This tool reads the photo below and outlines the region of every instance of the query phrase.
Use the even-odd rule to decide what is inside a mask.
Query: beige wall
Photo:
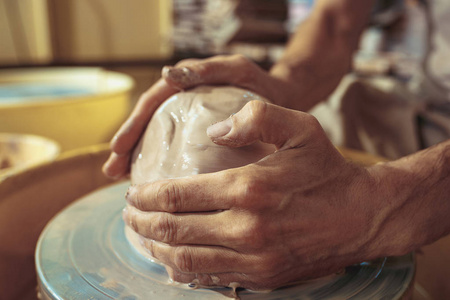
[[[117,61],[140,60],[167,58],[172,54],[171,44],[169,38],[171,27],[171,1],[163,0],[52,0],[52,26],[55,42],[55,53],[60,61],[88,62],[93,61]]]
[[[169,58],[172,53],[170,38],[172,20],[171,1],[167,0],[19,0],[0,0],[0,65],[60,62],[67,63],[134,61]]]
[[[18,1],[0,0],[0,65],[22,64],[33,63],[31,64],[51,62],[52,57],[48,17],[47,0],[22,0]]]

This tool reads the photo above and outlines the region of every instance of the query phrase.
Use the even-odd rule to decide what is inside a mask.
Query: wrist
[[[374,195],[377,202],[376,212],[373,225],[377,232],[373,239],[372,245],[379,256],[395,256],[405,254],[433,242],[450,232],[450,220],[448,216],[450,212],[450,205],[448,198],[450,188],[449,168],[450,146],[447,141],[447,145],[442,144],[398,160],[374,166],[368,169],[375,182],[375,190]]]
[[[271,68],[270,73],[273,77],[296,86],[296,93],[292,95],[291,99],[292,103],[285,105],[291,108],[307,111],[319,102],[325,100],[332,93],[339,83],[343,76],[351,70],[352,54],[352,50],[348,48],[346,43],[338,37],[333,36],[327,37],[319,37],[315,36],[314,39],[318,39],[320,43],[314,40],[310,41],[308,37],[311,33],[305,31],[305,39],[300,41],[295,41],[296,37],[286,51],[283,57]]]
[[[416,245],[418,235],[415,228],[410,222],[415,209],[411,197],[412,191],[412,187],[409,183],[414,182],[413,175],[395,167],[392,162],[388,162],[369,167],[369,172],[373,179],[374,188],[372,196],[375,203],[372,226],[374,234],[372,238],[371,247],[376,257],[385,256],[398,256],[403,255],[413,250],[419,246]]]
[[[328,52],[326,56],[309,58],[302,61],[289,61],[283,60],[274,65],[270,71],[270,75],[292,87],[289,97],[285,97],[286,101],[280,105],[290,108],[303,111],[307,111],[322,101],[326,100],[338,85],[344,75],[348,73],[350,69],[350,59],[341,59],[335,62]]]

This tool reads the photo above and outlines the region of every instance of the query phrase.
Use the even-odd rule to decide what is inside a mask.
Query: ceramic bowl
[[[134,84],[133,80],[127,75],[108,71],[98,68],[41,68],[0,70],[0,132],[10,132],[32,134],[44,136],[57,141],[63,151],[101,143],[108,142],[129,114],[130,106],[130,94]]]
[[[56,159],[60,152],[60,147],[57,142],[50,139],[34,135],[0,133],[0,180],[7,175],[38,164]]]

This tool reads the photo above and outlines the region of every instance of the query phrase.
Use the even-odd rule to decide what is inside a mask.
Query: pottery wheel
[[[124,224],[121,215],[125,202],[123,198],[130,182],[124,182],[97,191],[73,203],[53,218],[42,233],[36,249],[36,265],[41,299],[165,299],[231,299],[223,294],[229,294],[231,288],[203,289],[190,289],[184,284],[170,284],[168,275],[163,267],[152,262],[140,255],[127,241],[124,231]],[[259,293],[243,290],[238,293],[241,299],[385,299],[399,299],[405,294],[412,281],[414,273],[413,255],[409,254],[401,257],[385,258],[347,267],[342,274],[306,282],[295,286],[281,288],[268,293]]]

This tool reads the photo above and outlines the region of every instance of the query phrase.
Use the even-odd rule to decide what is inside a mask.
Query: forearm
[[[374,166],[371,171],[378,180],[378,186],[381,193],[378,219],[375,223],[378,228],[376,239],[382,255],[399,255],[416,249],[424,245],[429,244],[446,235],[450,232],[450,139],[448,141],[393,162]]]
[[[299,28],[291,39],[283,56],[271,69],[271,74],[284,80],[289,81],[301,86],[301,92],[296,91],[296,95],[292,95],[290,103],[280,103],[284,106],[302,110],[308,110],[331,93],[345,74],[350,70],[353,53],[357,48],[360,35],[366,25],[374,1],[349,0],[339,1],[322,0],[317,2],[311,15]]]

